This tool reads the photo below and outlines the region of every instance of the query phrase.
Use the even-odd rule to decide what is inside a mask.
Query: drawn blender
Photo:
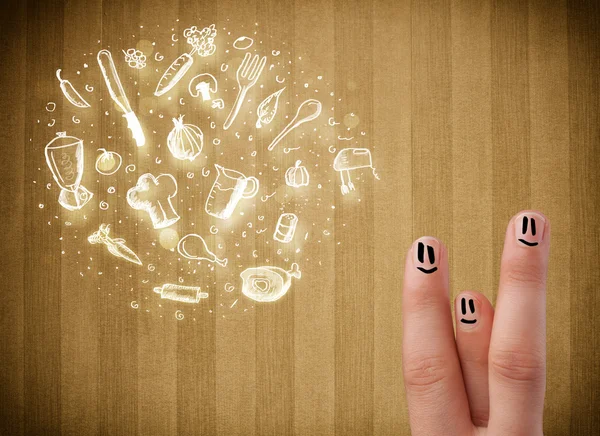
[[[254,86],[261,74],[266,63],[266,55],[259,59],[257,54],[250,62],[251,54],[246,52],[245,56],[236,73],[239,91],[233,106],[223,126],[224,130],[227,130],[231,125],[235,119],[245,99],[245,97],[250,88]]]
[[[371,152],[365,148],[347,148],[341,150],[336,157],[333,164],[334,170],[340,172],[340,176],[342,184],[341,189],[342,194],[345,195],[355,189],[354,185],[351,180],[350,171],[362,168],[371,168],[375,178],[379,179],[379,177],[376,173],[372,163]],[[346,185],[344,177],[345,172],[348,181]]]

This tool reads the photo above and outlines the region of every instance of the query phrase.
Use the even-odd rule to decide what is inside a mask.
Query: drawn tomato
[[[102,148],[97,150],[102,152],[96,160],[96,169],[98,173],[105,175],[111,175],[115,173],[120,167],[122,163],[122,157],[117,153],[108,151]]]

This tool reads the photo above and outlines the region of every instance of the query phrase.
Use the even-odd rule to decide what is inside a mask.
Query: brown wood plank
[[[570,208],[570,195],[569,191],[570,177],[569,159],[570,153],[569,130],[568,51],[566,2],[531,1],[529,5],[528,54],[529,65],[531,154],[531,206],[544,212],[552,222],[552,242],[550,266],[547,284],[547,362],[547,397],[554,401],[547,401],[545,411],[545,434],[568,434],[571,412],[570,379],[568,369],[570,365],[570,295],[564,291],[564,284],[570,282],[569,269],[559,267],[570,263],[570,214],[563,213]],[[547,175],[552,175],[552,183],[548,183]]]
[[[336,278],[335,285],[335,425],[336,435],[371,434],[373,429],[374,296],[374,244],[374,178],[370,169],[349,171],[356,188],[346,196],[340,193],[341,184],[336,184],[334,225]],[[335,145],[338,150],[348,147],[369,147],[374,154],[378,150],[368,143],[369,137],[359,137],[358,129],[348,130],[343,119],[353,113],[360,118],[360,130],[373,135],[373,97],[370,91],[373,83],[372,43],[373,19],[372,2],[352,1],[336,1],[334,26],[335,68],[335,117],[341,124],[336,127],[336,135],[341,137],[356,136],[354,141],[336,141]]]
[[[334,1],[311,0],[295,3],[294,27],[295,35],[293,42],[298,61],[294,64],[294,75],[302,80],[295,85],[299,101],[309,97],[318,98],[323,104],[323,112],[311,127],[317,128],[319,137],[314,145],[297,134],[297,145],[302,145],[301,149],[288,154],[286,167],[294,165],[295,160],[300,159],[307,168],[311,179],[308,186],[294,190],[295,198],[304,203],[297,207],[299,222],[293,245],[301,250],[295,257],[304,271],[301,280],[296,280],[292,288],[294,303],[294,434],[299,436],[307,434],[324,436],[334,434],[335,394],[335,271],[333,235],[326,236],[323,232],[332,230],[332,222],[325,220],[332,217],[337,178],[322,174],[321,166],[329,165],[335,156],[327,151],[328,145],[333,144],[335,129],[331,127],[323,128],[332,112],[330,103],[333,99],[329,94],[333,89],[335,75],[334,46]],[[309,83],[308,88],[302,89],[302,83]],[[292,94],[287,94],[287,101],[292,99]]]
[[[402,369],[401,287],[405,253],[412,242],[413,230],[412,214],[413,194],[411,126],[412,119],[411,100],[411,54],[411,1],[376,1],[373,10],[373,130],[365,146],[373,147],[373,156],[382,179],[374,182],[374,358],[373,366],[374,400],[374,435],[409,435],[407,408],[401,375]]]
[[[494,300],[496,296],[501,256],[507,223],[512,216],[519,211],[530,207],[530,150],[528,66],[527,51],[527,33],[528,19],[527,4],[515,1],[507,2],[493,1],[491,5],[492,94],[493,173],[493,195],[494,289]]]
[[[61,310],[60,306],[61,290],[61,248],[59,239],[62,233],[61,207],[57,202],[59,188],[53,181],[51,190],[39,190],[36,184],[44,185],[51,180],[46,170],[44,147],[54,136],[48,132],[47,124],[36,123],[42,109],[47,103],[47,89],[55,84],[56,63],[63,59],[63,2],[29,2],[27,12],[27,27],[28,39],[26,55],[27,70],[26,137],[24,147],[25,198],[24,209],[29,212],[25,215],[24,225],[25,245],[23,286],[26,291],[24,297],[24,312],[25,434],[56,433],[60,428],[60,374]],[[47,45],[42,45],[31,36],[43,33],[48,39]],[[63,100],[57,100],[56,112],[60,113],[63,106]]]
[[[570,306],[571,320],[570,357],[571,417],[570,434],[596,434],[600,428],[600,415],[596,412],[600,407],[598,392],[600,384],[600,340],[598,314],[599,306],[598,287],[600,272],[597,263],[600,254],[599,225],[598,217],[600,202],[599,194],[600,142],[600,82],[598,73],[600,65],[600,10],[597,2],[568,2],[567,9],[567,20],[569,67],[569,85],[570,183],[571,210],[570,215]]]
[[[25,233],[24,219],[25,205],[24,191],[26,179],[24,169],[25,150],[23,144],[27,144],[26,125],[31,125],[32,121],[26,117],[27,77],[26,51],[27,41],[27,8],[24,2],[14,1],[5,6],[12,14],[0,14],[0,29],[5,29],[0,34],[0,46],[4,47],[3,62],[10,67],[11,80],[0,81],[0,93],[8,104],[0,108],[0,119],[4,120],[0,141],[10,152],[1,154],[0,160],[3,170],[0,176],[0,212],[3,218],[0,224],[0,229],[4,237],[0,246],[0,280],[4,285],[0,295],[0,370],[0,434],[20,435],[24,434],[24,300],[25,290],[23,281]]]

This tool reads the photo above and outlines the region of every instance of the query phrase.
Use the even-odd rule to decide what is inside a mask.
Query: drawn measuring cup
[[[84,149],[82,140],[72,136],[67,136],[65,132],[58,132],[56,137],[45,146],[45,155],[47,164],[51,171],[55,180],[61,189],[59,197],[59,203],[65,208],[71,211],[81,209],[92,198],[93,194],[84,187],[80,185],[83,174],[84,166]]]
[[[215,217],[225,220],[231,217],[239,201],[243,198],[247,199],[253,197],[258,193],[259,187],[259,181],[254,177],[247,177],[240,172],[225,168],[215,163],[217,177],[206,200],[205,207],[206,213]]]

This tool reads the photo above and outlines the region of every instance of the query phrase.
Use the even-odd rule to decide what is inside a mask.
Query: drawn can
[[[284,213],[280,215],[277,224],[276,229],[274,233],[273,238],[278,241],[284,243],[288,243],[292,241],[296,228],[298,222],[298,218],[295,214],[291,213]]]

